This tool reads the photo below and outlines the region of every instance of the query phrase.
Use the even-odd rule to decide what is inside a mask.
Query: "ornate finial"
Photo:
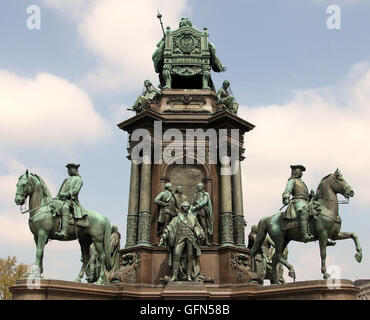
[[[159,19],[161,26],[164,37],[165,35],[165,34],[162,21],[161,18],[162,18],[162,14],[157,10],[158,14],[157,12],[157,18]]]

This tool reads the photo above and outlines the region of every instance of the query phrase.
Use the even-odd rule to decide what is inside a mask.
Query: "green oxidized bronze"
[[[227,79],[223,82],[223,86],[219,90],[217,93],[218,102],[224,105],[225,109],[233,113],[233,114],[237,114],[238,109],[239,105],[235,100],[234,96],[230,93],[231,89],[230,88],[230,83]]]
[[[271,239],[267,234],[261,247],[257,253],[252,259],[252,271],[257,274],[257,281],[260,285],[264,285],[264,280],[270,280],[272,283],[272,258],[275,251],[275,245]],[[251,227],[251,231],[248,237],[248,248],[252,249],[256,239],[257,235],[257,227],[258,226],[254,225]],[[278,263],[277,268],[277,275],[279,284],[284,284],[285,280],[283,276],[284,272],[282,263]],[[287,260],[288,252],[288,248],[286,247],[283,253],[283,258]]]
[[[157,49],[153,54],[152,59],[154,64],[155,72],[159,74],[160,88],[165,89],[178,88],[185,89],[189,88],[208,89],[215,90],[211,77],[211,69],[216,72],[224,72],[226,69],[216,55],[216,48],[208,39],[208,32],[206,28],[202,32],[193,28],[191,21],[187,18],[182,18],[179,24],[179,29],[172,31],[168,26],[162,39],[157,45]]]
[[[187,196],[183,194],[183,189],[181,185],[180,185],[175,188],[175,192],[174,197],[175,195],[176,201],[177,211],[180,211],[180,205],[184,202],[188,201],[188,200]]]
[[[203,183],[199,183],[197,186],[197,190],[192,197],[192,205],[190,209],[191,213],[193,213],[197,218],[205,234],[204,240],[202,244],[209,246],[211,245],[210,239],[212,239],[213,233],[213,213],[211,199],[209,193],[205,191]]]
[[[326,249],[328,245],[334,245],[336,244],[328,239],[341,240],[352,238],[355,244],[356,250],[355,258],[360,263],[362,259],[362,250],[356,234],[349,232],[341,232],[341,220],[338,210],[338,202],[337,193],[341,194],[347,199],[354,196],[354,192],[350,185],[346,182],[338,169],[332,174],[325,176],[321,181],[317,189],[316,194],[309,194],[307,188],[300,179],[304,167],[300,165],[291,166],[294,174],[293,178],[289,179],[287,188],[283,194],[283,200],[284,206],[291,202],[298,202],[297,205],[290,205],[298,212],[296,217],[290,212],[279,212],[272,216],[263,218],[258,222],[257,236],[251,251],[251,257],[254,258],[259,251],[268,233],[275,245],[275,252],[272,259],[272,283],[278,283],[277,266],[279,262],[289,269],[289,276],[295,279],[295,272],[293,267],[283,256],[283,251],[291,240],[300,242],[313,241],[318,240],[320,245],[321,265],[321,269],[324,279],[328,279],[330,276],[326,271]],[[312,237],[304,236],[308,229],[311,229]],[[305,210],[303,219],[298,216]],[[290,201],[288,194],[294,195]],[[296,180],[294,183],[289,180]],[[304,203],[302,206],[302,199]]]
[[[90,259],[90,247],[93,242],[97,252],[100,266],[100,272],[95,283],[100,284],[107,283],[105,273],[111,269],[111,257],[110,248],[111,226],[109,220],[105,217],[97,212],[83,209],[78,202],[78,194],[82,185],[82,180],[78,175],[77,167],[80,165],[70,164],[67,165],[70,176],[63,183],[57,198],[54,199],[45,183],[41,177],[35,174],[29,173],[28,170],[18,178],[15,200],[16,205],[23,205],[28,197],[29,199],[29,210],[22,212],[24,213],[29,212],[29,227],[34,236],[35,243],[37,248],[35,265],[37,270],[34,274],[28,276],[34,278],[39,278],[43,272],[43,258],[44,248],[49,239],[68,241],[78,239],[81,247],[83,264],[75,281],[80,282],[84,274]],[[58,230],[61,222],[62,230]]]
[[[160,192],[154,200],[154,203],[158,206],[159,212],[158,221],[157,219],[158,225],[158,234],[161,234],[172,218],[176,216],[177,212],[177,201],[175,196],[172,190],[173,188],[171,183],[166,183],[164,191]]]
[[[169,251],[168,260],[169,266],[172,266],[172,276],[169,281],[185,280],[190,281],[196,280],[199,274],[200,274],[199,259],[201,252],[199,245],[199,241],[204,239],[204,234],[203,230],[195,216],[189,213],[190,205],[188,202],[183,202],[180,206],[180,211],[177,216],[173,218],[163,231],[163,233],[160,238],[159,246],[167,245]]]
[[[150,109],[150,105],[153,103],[157,103],[161,94],[157,89],[155,89],[151,82],[148,80],[144,80],[144,85],[145,89],[142,95],[138,96],[132,108],[127,108],[127,110],[134,111],[137,113]]]

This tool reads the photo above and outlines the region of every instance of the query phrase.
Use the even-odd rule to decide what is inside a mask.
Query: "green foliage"
[[[0,258],[0,289],[1,299],[6,300],[11,299],[11,294],[9,290],[9,287],[15,284],[16,280],[20,279],[25,277],[27,273],[28,265],[20,263],[21,264],[17,264],[17,260],[16,257],[12,257],[8,256],[8,258]]]

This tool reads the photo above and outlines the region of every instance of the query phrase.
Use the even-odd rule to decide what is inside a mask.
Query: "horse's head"
[[[24,204],[27,197],[32,194],[33,190],[33,188],[30,178],[31,180],[31,176],[28,171],[27,169],[26,172],[20,176],[17,183],[17,187],[15,199],[15,203],[18,205],[22,205]]]
[[[338,168],[331,176],[332,177],[332,181],[331,185],[334,191],[342,195],[347,199],[354,196],[354,192],[352,188],[344,179]]]

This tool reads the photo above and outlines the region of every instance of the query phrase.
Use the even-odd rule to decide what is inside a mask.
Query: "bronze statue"
[[[29,196],[29,210],[22,212],[24,213],[29,212],[30,216],[28,223],[37,247],[35,264],[39,272],[29,276],[39,278],[43,272],[43,258],[44,248],[49,239],[69,241],[78,239],[81,247],[83,262],[81,269],[76,279],[79,283],[84,274],[90,258],[89,248],[93,242],[99,257],[99,262],[101,266],[99,275],[96,284],[101,284],[106,283],[105,272],[111,270],[111,257],[109,249],[109,245],[111,233],[111,226],[108,218],[94,211],[86,210],[87,214],[87,219],[72,219],[70,228],[63,228],[68,233],[62,239],[55,234],[58,229],[58,224],[59,217],[54,215],[61,210],[61,206],[65,202],[61,200],[54,200],[48,188],[42,178],[35,174],[30,173],[27,171],[18,178],[15,200],[16,204],[22,206]],[[73,188],[67,188],[64,183],[59,194],[60,195],[74,205],[73,201],[79,193],[75,193]]]
[[[275,246],[273,242],[270,237],[267,235],[261,247],[257,253],[252,259],[252,271],[257,273],[257,280],[260,285],[264,285],[264,280],[268,280],[272,281],[272,258],[275,251]],[[251,231],[248,237],[248,248],[252,249],[256,239],[257,235],[257,225],[253,225],[251,228]],[[277,274],[279,284],[284,284],[285,280],[283,276],[284,272],[282,264],[278,263],[277,269],[278,268]],[[287,246],[283,253],[283,257],[287,260],[288,251]]]
[[[313,190],[310,194],[306,185],[301,178],[302,178],[303,172],[306,170],[304,166],[300,165],[291,165],[292,172],[290,178],[289,178],[284,192],[282,195],[284,205],[291,204],[287,207],[285,218],[288,219],[295,219],[298,215],[300,222],[301,226],[302,240],[305,242],[309,241],[313,239],[313,235],[308,232],[308,222],[309,214],[307,205],[313,196]],[[293,198],[290,201],[290,196]]]
[[[171,183],[166,183],[164,191],[160,192],[154,200],[154,203],[158,205],[159,210],[158,225],[158,234],[161,234],[164,228],[166,227],[173,217],[175,217],[177,213],[177,208],[176,210],[177,205],[176,198],[172,191],[173,188]]]
[[[121,235],[119,231],[117,226],[112,226],[111,230],[110,247],[112,265],[112,269],[111,269],[110,273],[115,273],[120,267],[120,252],[119,254],[120,248],[120,243]]]
[[[204,244],[208,246],[212,246],[211,245],[210,239],[212,239],[213,233],[213,215],[211,199],[209,193],[205,191],[203,183],[198,183],[197,190],[192,197],[192,202],[191,211],[198,219],[201,226],[204,231],[205,235]]]
[[[145,80],[144,83],[145,90],[142,95],[138,96],[138,97],[134,104],[132,108],[127,108],[127,110],[134,111],[136,111],[136,113],[139,113],[150,108],[150,104],[155,103],[157,103],[159,99],[161,92],[154,88],[154,87],[150,81],[151,80]]]
[[[328,279],[330,276],[326,271],[326,250],[329,238],[336,240],[340,240],[352,238],[355,244],[356,250],[355,259],[360,263],[362,259],[362,250],[356,234],[349,232],[340,232],[341,220],[338,211],[338,201],[337,194],[339,193],[347,199],[354,196],[354,192],[350,185],[346,182],[338,169],[334,173],[326,176],[322,179],[318,187],[315,197],[315,201],[311,201],[307,207],[311,213],[308,221],[313,236],[312,240],[319,240],[321,260],[321,269],[324,279]],[[271,237],[275,245],[275,252],[272,259],[272,283],[276,284],[278,280],[277,273],[277,264],[280,262],[289,269],[289,276],[295,279],[295,272],[293,267],[283,256],[283,252],[285,248],[291,240],[304,242],[300,226],[297,220],[285,219],[286,213],[279,212],[270,217],[265,217],[260,220],[258,224],[256,240],[251,251],[251,257],[254,258],[259,251],[267,234]],[[303,195],[307,196],[307,192]]]
[[[176,187],[175,190],[176,206],[177,204],[178,213],[180,210],[180,206],[183,202],[188,201],[187,196],[183,194],[182,185],[181,187],[180,185]]]
[[[234,96],[229,92],[230,91],[230,83],[227,79],[223,82],[223,86],[219,90],[217,93],[218,102],[224,105],[226,109],[234,114],[237,114],[238,109],[239,105],[235,100]]]
[[[224,72],[226,69],[216,55],[216,49],[214,44],[208,40],[208,32],[206,28],[202,32],[193,28],[191,21],[187,18],[181,18],[178,30],[171,31],[168,26],[165,33],[163,29],[164,37],[158,42],[157,47],[152,56],[155,72],[159,74],[160,89],[183,88],[210,89],[215,90],[211,77],[211,69],[216,72]],[[160,19],[161,15],[156,16]]]
[[[62,239],[66,239],[68,235],[69,216],[70,212],[74,218],[79,219],[83,218],[83,216],[87,214],[80,204],[78,198],[79,193],[83,184],[82,178],[80,176],[78,172],[79,164],[70,163],[65,166],[68,168],[68,173],[70,177],[64,180],[56,197],[55,201],[60,203],[57,205],[60,206],[60,214],[62,218],[62,224],[61,231],[56,232],[55,236]]]
[[[94,243],[93,242],[90,246],[89,251],[90,257],[85,271],[87,283],[94,283],[98,280],[101,268],[101,266],[99,260],[99,256],[95,247]],[[83,256],[82,258],[82,263],[83,261]]]
[[[179,279],[179,272],[188,281],[195,280],[200,273],[198,259],[201,254],[201,252],[198,241],[204,239],[204,233],[196,217],[189,213],[190,205],[188,202],[183,202],[180,206],[180,211],[177,216],[173,218],[169,224],[165,228],[160,238],[159,246],[167,245],[169,252],[168,262],[169,266],[172,266],[172,276],[169,281],[175,281]],[[186,269],[186,278],[185,275],[184,269]]]

